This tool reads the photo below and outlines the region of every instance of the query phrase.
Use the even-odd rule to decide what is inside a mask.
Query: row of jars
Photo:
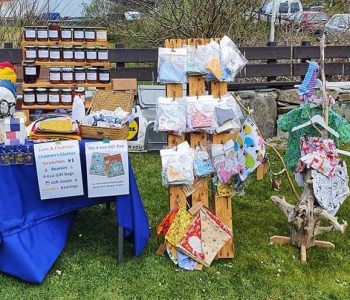
[[[23,34],[24,40],[29,41],[55,41],[72,42],[70,41],[79,42],[107,42],[107,29],[100,27],[96,28],[70,27],[63,27],[58,23],[52,23],[47,26],[25,26]]]
[[[84,88],[78,88],[74,90],[70,88],[61,89],[53,88],[49,89],[45,88],[37,88],[35,89],[29,88],[23,90],[23,104],[31,106],[36,104],[39,105],[45,105],[49,104],[52,105],[71,105],[74,99],[74,95],[78,95],[81,97],[85,98],[85,92]]]
[[[49,75],[50,83],[54,84],[58,84],[63,83],[70,84],[74,83],[81,84],[85,83],[94,84],[99,83],[106,84],[110,83],[110,68],[104,68],[90,67],[86,68],[82,67],[77,67],[73,68],[69,67],[61,68],[56,67],[49,69]]]
[[[64,47],[56,46],[25,46],[25,60],[35,60],[45,62],[52,61],[57,62],[61,61],[70,62],[74,61],[77,62],[87,62],[91,63],[102,62],[108,62],[108,49],[105,47],[85,47],[79,45],[75,46],[62,46]]]

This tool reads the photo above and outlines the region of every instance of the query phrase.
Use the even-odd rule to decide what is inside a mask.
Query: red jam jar
[[[36,39],[36,27],[29,26],[25,26],[27,27],[24,27],[24,33],[23,31],[24,40],[27,41],[35,41]]]
[[[65,42],[69,42],[72,41],[73,31],[72,33],[72,28],[66,27],[62,27],[61,30],[61,41]]]
[[[86,61],[92,63],[98,62],[97,61],[97,51],[96,47],[87,47],[86,50]]]
[[[74,53],[73,48],[72,46],[64,46],[62,50],[62,60],[65,61],[73,61],[74,57]]]
[[[33,89],[23,89],[23,104],[26,105],[34,105],[36,100],[35,94],[35,90]]]
[[[74,73],[75,83],[81,84],[86,82],[86,75],[85,68],[83,67],[75,67],[74,69]]]
[[[85,51],[83,47],[81,46],[74,46],[74,61],[77,62],[85,62]]]
[[[86,42],[95,42],[96,40],[96,32],[94,28],[86,28],[84,33],[84,37]]]
[[[61,103],[64,105],[71,105],[73,101],[72,90],[71,88],[65,88],[67,89],[62,89],[61,92]]]
[[[45,26],[40,26],[36,27],[36,29],[37,41],[41,41],[45,42],[48,41],[48,28]]]
[[[99,82],[105,84],[111,83],[110,82],[110,68],[100,68],[98,72],[99,78]]]
[[[98,71],[96,67],[90,67],[88,68],[87,69],[86,75],[87,77],[87,83],[92,84],[98,83]]]
[[[97,47],[97,56],[98,62],[107,62],[109,61],[108,54],[108,48],[104,47]]]
[[[49,77],[50,83],[55,84],[60,84],[62,82],[61,69],[56,67],[54,67],[49,69]]]
[[[30,83],[28,84],[36,83],[38,77],[39,77],[38,73],[38,69],[34,61],[24,61],[23,64],[23,79],[25,83]]]
[[[61,61],[61,47],[57,46],[50,46],[49,49],[49,53],[50,61]]]
[[[62,68],[62,83],[70,84],[74,83],[73,70],[73,68],[69,67],[65,67],[67,68]]]
[[[60,103],[60,93],[59,89],[53,88],[54,89],[50,89],[49,92],[48,96],[49,100],[48,100],[50,105],[59,105]]]
[[[48,104],[48,92],[46,88],[37,88],[36,91],[36,103],[39,105],[44,105]]]
[[[37,58],[37,50],[35,46],[26,46],[25,49],[25,59],[28,60],[36,60]]]
[[[77,28],[73,28],[73,41],[78,42],[84,42],[85,37],[84,33],[84,29],[80,27],[75,27]]]
[[[49,61],[49,50],[47,46],[39,46],[37,47],[38,55],[37,53],[38,59],[38,61],[42,61],[45,62]]]
[[[60,24],[57,22],[51,22],[48,27],[48,32],[50,42],[51,41],[59,41],[60,39]]]

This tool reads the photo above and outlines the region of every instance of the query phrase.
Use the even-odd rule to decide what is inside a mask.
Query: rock
[[[283,102],[291,104],[298,104],[299,106],[300,102],[299,97],[297,93],[297,89],[290,89],[288,90],[279,90],[277,100]]]
[[[236,92],[241,98],[242,99],[254,98],[256,94],[256,92],[252,90],[247,90],[245,91],[238,91]]]

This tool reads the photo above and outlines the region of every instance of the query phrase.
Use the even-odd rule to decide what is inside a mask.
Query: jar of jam
[[[85,100],[85,89],[82,87],[77,87],[74,91],[74,95],[76,95],[80,97],[84,102]]]
[[[36,66],[34,61],[24,61],[23,64],[23,79],[25,83],[27,83],[31,84],[36,82],[38,77],[39,77],[38,72],[37,66]]]
[[[97,61],[97,49],[94,47],[87,47],[86,50],[86,61],[89,62],[93,63]]]
[[[26,46],[25,49],[25,59],[28,60],[36,60],[37,58],[37,51],[35,46]]]
[[[94,28],[86,28],[85,31],[84,35],[86,43],[87,42],[95,42],[96,40],[96,33]]]
[[[75,83],[81,84],[86,82],[86,75],[85,68],[83,67],[75,67],[74,69],[74,73]]]
[[[63,61],[73,61],[74,56],[73,53],[73,47],[71,46],[64,46],[62,52],[62,57]]]
[[[54,84],[58,84],[62,82],[61,75],[61,69],[56,67],[54,67],[49,69],[49,77],[50,83]]]
[[[37,27],[36,28],[37,40],[40,41],[48,41],[48,28],[45,26],[39,26]]]
[[[35,90],[33,89],[23,89],[23,104],[26,105],[34,105],[36,100],[35,94]]]
[[[85,35],[84,34],[84,29],[80,27],[75,27],[77,28],[73,28],[73,41],[78,42],[84,42]]]
[[[98,73],[99,77],[99,82],[105,84],[110,83],[110,68],[100,68]]]
[[[49,50],[47,46],[38,46],[38,55],[37,53],[38,57],[38,61],[49,61]]]
[[[49,100],[48,100],[50,105],[59,105],[60,103],[60,93],[59,89],[54,88],[49,90]]]
[[[98,83],[98,75],[97,68],[95,67],[90,67],[88,68],[87,69],[86,75],[87,77],[87,83],[94,84],[94,83]]]
[[[23,36],[24,34],[24,39],[27,41],[35,41],[36,39],[36,28],[31,26],[26,26],[25,28],[24,26],[24,31]]]
[[[68,89],[62,89],[61,92],[61,103],[64,105],[71,105],[73,101],[72,90],[71,88],[66,88]]]
[[[81,46],[74,46],[74,61],[77,62],[84,62],[85,60],[85,52],[83,47]]]
[[[109,61],[108,54],[108,48],[104,47],[97,47],[97,53],[98,61],[101,62],[107,62]]]
[[[69,67],[65,68],[62,68],[62,83],[70,84],[74,83],[73,72],[73,68]]]
[[[61,59],[61,47],[57,46],[50,46],[49,51],[50,62],[51,61],[60,61]]]
[[[107,40],[107,29],[105,28],[100,27],[95,29],[96,33],[96,41],[101,42],[106,42]]]
[[[37,88],[36,91],[36,103],[40,105],[43,105],[48,104],[48,92],[46,88]]]
[[[49,40],[52,41],[59,41],[60,39],[60,24],[57,22],[51,22],[48,27],[48,32],[49,30],[48,36],[49,34]]]
[[[68,27],[62,27],[61,30],[61,41],[68,42],[72,41],[72,29]]]

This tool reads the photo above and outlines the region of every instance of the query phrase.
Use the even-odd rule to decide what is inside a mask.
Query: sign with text
[[[76,141],[63,141],[61,142],[57,142],[37,144],[34,145],[34,149],[37,173],[41,200],[67,197],[83,195],[84,194],[82,178],[79,143]]]
[[[129,194],[129,177],[128,154],[128,150],[127,141],[111,141],[107,142],[93,142],[85,143],[86,160],[87,170],[88,194],[89,198],[105,196],[112,196]]]

